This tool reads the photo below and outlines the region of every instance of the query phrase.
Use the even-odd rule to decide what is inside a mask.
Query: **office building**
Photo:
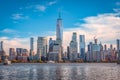
[[[46,57],[47,55],[47,38],[43,37],[38,37],[37,44],[37,56],[40,61],[41,57]]]
[[[12,60],[16,60],[16,53],[14,48],[9,48],[9,59]]]
[[[56,40],[52,40],[52,38],[50,38],[49,43],[49,47],[48,60],[61,61],[62,60],[63,48],[62,44],[63,42],[63,35],[62,24],[62,20],[61,15],[59,12],[59,16],[57,20],[56,31]]]
[[[80,51],[80,56],[84,61],[85,59],[85,35],[80,35],[79,37],[80,43],[79,41],[80,45],[80,49],[79,47]]]
[[[101,45],[97,44],[97,39],[94,39],[93,50],[93,61],[97,62],[95,61],[100,62],[101,61],[100,50],[100,46]]]
[[[32,60],[33,60],[34,54],[34,38],[32,36],[30,39],[30,52],[29,59]]]
[[[118,60],[120,60],[120,39],[117,39],[117,50],[118,56]]]
[[[73,32],[72,39],[69,45],[70,46],[69,50],[70,48],[70,55],[69,58],[70,56],[70,61],[73,61],[77,59],[78,57],[78,49],[77,40],[77,36],[76,32]]]
[[[87,57],[87,61],[93,61],[93,43],[91,41],[88,45],[88,52]]]
[[[62,47],[63,35],[63,30],[61,29],[63,29],[62,25],[62,21],[61,14],[59,12],[59,16],[57,20],[56,31],[56,41],[58,41],[58,42]]]
[[[55,40],[51,40],[53,39],[51,37],[49,40],[49,52],[52,52],[53,51],[53,47],[55,43]]]
[[[3,41],[1,41],[0,44],[0,51],[3,51]]]

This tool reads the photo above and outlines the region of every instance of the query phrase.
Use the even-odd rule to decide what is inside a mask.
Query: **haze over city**
[[[115,48],[116,44],[116,39],[118,38],[119,39],[120,38],[119,34],[120,34],[120,7],[120,0],[110,0],[108,3],[108,0],[65,0],[67,1],[61,0],[1,0],[0,3],[1,7],[0,8],[0,14],[1,12],[0,19],[0,41],[4,41],[4,48],[7,52],[8,50],[8,49],[12,47],[14,48],[18,47],[25,48],[29,49],[29,46],[30,42],[29,41],[30,37],[34,37],[35,41],[34,44],[36,48],[37,41],[37,37],[40,36],[48,37],[48,40],[51,36],[54,40],[55,39],[56,33],[56,22],[60,10],[61,14],[63,27],[63,45],[65,51],[66,49],[66,48],[69,44],[71,40],[72,34],[74,32],[76,32],[78,36],[79,35],[81,34],[85,35],[86,43],[87,46],[88,42],[93,41],[94,37],[98,38],[98,43],[106,44],[108,45],[113,44]],[[79,37],[76,38],[79,39]]]

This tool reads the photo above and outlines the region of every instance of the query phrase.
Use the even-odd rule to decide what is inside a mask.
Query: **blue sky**
[[[67,34],[71,33],[69,36],[69,42],[71,38],[72,32],[76,32],[79,34],[85,34],[86,36],[87,42],[92,41],[92,38],[97,35],[100,40],[104,43],[114,43],[114,39],[119,38],[116,33],[119,33],[120,17],[119,18],[120,8],[120,0],[0,0],[0,37],[1,39],[5,38],[12,39],[21,37],[26,38],[26,37],[29,38],[32,36],[53,36],[55,35],[56,25],[56,19],[58,18],[58,14],[59,10],[61,11],[61,15],[63,20],[64,33],[64,38],[66,42],[67,40],[65,37]],[[112,29],[113,31],[113,34],[115,34],[115,36],[111,37],[112,34],[109,35],[109,31],[111,31]],[[105,37],[108,36],[107,40],[102,38]],[[113,28],[114,27],[119,28],[116,30],[117,29],[113,30]],[[116,25],[110,25],[114,23],[116,23]],[[108,29],[108,31],[105,31],[105,29]],[[64,43],[67,45],[68,45],[68,43]]]
[[[23,33],[18,34],[19,36],[23,36],[24,34],[28,34],[28,36],[30,36],[29,33],[39,35],[43,34],[43,32],[50,31],[55,31],[56,29],[56,20],[58,16],[58,12],[60,8],[61,11],[61,13],[63,20],[63,24],[64,28],[69,28],[78,27],[73,25],[77,22],[83,23],[82,19],[89,16],[95,16],[99,14],[106,13],[114,13],[113,8],[117,8],[116,7],[115,3],[119,1],[117,0],[80,0],[0,0],[0,23],[0,29],[1,31],[7,29],[18,31]],[[13,35],[8,35],[3,33],[1,36],[16,37]]]

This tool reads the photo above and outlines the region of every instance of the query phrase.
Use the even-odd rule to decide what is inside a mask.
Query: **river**
[[[63,63],[59,64],[55,63],[51,64],[41,63],[43,64],[37,63],[14,63],[10,65],[4,65],[0,64],[0,80],[120,80],[120,65],[118,65],[115,63]]]

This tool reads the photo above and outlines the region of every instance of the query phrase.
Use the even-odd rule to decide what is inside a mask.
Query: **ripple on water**
[[[75,64],[14,64],[6,66],[0,66],[0,80],[119,80],[120,78],[120,65],[117,65],[113,63],[112,64],[96,63],[97,64],[93,63],[89,64],[88,63],[86,64],[82,63],[84,64],[77,64],[73,63]]]

